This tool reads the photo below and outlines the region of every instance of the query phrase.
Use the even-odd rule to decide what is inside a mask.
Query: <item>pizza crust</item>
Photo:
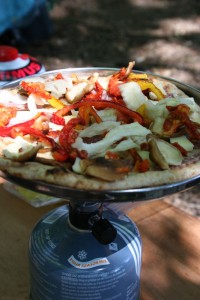
[[[174,84],[170,82],[165,79],[158,77],[149,76],[154,84],[162,91],[163,91],[164,95],[173,95],[173,97],[188,97],[184,92],[175,85]]]
[[[65,187],[74,188],[84,190],[95,190],[99,191],[106,190],[119,190],[154,186],[173,183],[190,178],[194,177],[200,174],[200,161],[190,164],[186,165],[181,168],[175,168],[167,170],[159,171],[148,171],[144,173],[131,173],[123,179],[112,182],[108,182],[98,179],[93,178],[88,176],[77,174],[70,171],[63,170],[59,167],[45,165],[37,162],[27,162],[23,164],[16,162],[12,162],[9,160],[4,158],[0,158],[0,169],[3,170],[13,176],[20,178],[37,181],[38,180],[46,182],[52,184],[59,185]]]

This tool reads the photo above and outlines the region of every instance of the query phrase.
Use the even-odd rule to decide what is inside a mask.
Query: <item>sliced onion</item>
[[[84,143],[82,138],[79,136],[76,140],[74,144],[72,146],[80,150],[85,150],[88,154],[90,156],[103,153],[104,152],[112,145],[118,141],[125,137],[137,136],[145,136],[151,133],[151,131],[147,129],[135,121],[134,123],[120,125],[110,130],[103,139],[95,143],[89,143],[91,144]]]
[[[28,98],[27,99],[27,105],[29,110],[33,112],[37,113],[38,111],[37,105],[43,105],[47,102],[45,100],[40,97],[37,96],[33,94],[30,94]]]
[[[128,83],[120,84],[119,86],[123,99],[126,104],[127,107],[132,110],[136,110],[143,104],[147,102],[146,98],[142,91],[141,90],[140,86],[135,82],[126,82]]]

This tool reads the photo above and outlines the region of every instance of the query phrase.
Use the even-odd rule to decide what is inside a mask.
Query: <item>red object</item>
[[[61,147],[55,147],[54,149],[53,147],[52,154],[53,156],[56,161],[63,162],[67,160],[68,160],[69,156],[69,155],[66,151],[66,150]]]
[[[75,126],[80,124],[81,123],[81,119],[79,118],[73,118],[64,126],[60,133],[59,138],[59,142],[62,147],[66,150],[70,152],[71,148],[71,146],[75,141],[78,135],[78,133],[79,132],[75,131]]]
[[[0,127],[0,136],[3,137],[7,137],[12,136],[12,135],[13,130],[17,130],[20,131],[21,129],[28,128],[34,124],[35,120],[36,119],[30,119],[32,120],[25,121],[25,122],[14,125],[7,127]]]
[[[9,46],[5,46],[4,45],[0,46],[0,62],[6,62],[14,60],[18,57],[18,52],[17,48]]]
[[[171,144],[178,149],[181,153],[183,156],[187,156],[187,151],[178,143],[176,142]]]
[[[119,83],[123,81],[126,77],[126,68],[121,68],[119,72],[118,73],[114,73],[111,77],[109,81],[108,88],[108,93],[113,96],[118,97],[122,96],[121,95],[121,92],[119,88]]]
[[[90,116],[94,116],[93,117],[96,121],[97,123],[101,123],[102,121],[98,114],[96,112],[93,108],[94,107],[90,106],[87,102],[82,106],[80,106],[79,111],[79,115],[80,117],[83,121],[84,125],[89,125],[90,121]]]
[[[91,106],[95,107],[96,109],[113,108],[128,116],[136,122],[140,123],[141,125],[143,122],[143,117],[138,113],[129,109],[125,106],[121,105],[122,104],[117,103],[107,100],[88,100],[86,101],[80,101],[73,104],[68,105],[57,111],[55,114],[62,117],[68,114],[70,110],[80,108],[80,107],[85,105],[85,103],[89,104]]]
[[[10,46],[4,45],[0,45],[0,85],[3,84],[7,83],[11,81],[16,80],[23,78],[27,76],[33,75],[44,72],[46,70],[45,69],[39,61],[33,57],[27,54],[21,54],[19,53],[17,48]]]
[[[22,81],[21,84],[20,84],[23,89],[29,94],[34,93],[36,95],[41,97],[45,99],[51,99],[52,96],[46,91],[45,92],[45,87],[44,83],[40,82],[32,82]]]
[[[95,85],[96,93],[93,93],[93,91],[87,94],[84,98],[84,100],[100,100],[102,97],[103,92],[103,88],[101,86],[98,82],[95,82]]]
[[[51,122],[58,125],[63,125],[64,127],[65,123],[65,119],[64,118],[60,116],[55,114],[56,113],[53,113],[51,118]]]

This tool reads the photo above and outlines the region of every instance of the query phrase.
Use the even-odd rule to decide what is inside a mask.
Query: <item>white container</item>
[[[28,54],[21,54],[19,53],[17,48],[9,46],[0,45],[0,86],[9,82],[23,78],[32,75],[30,76],[37,74],[45,72],[45,68],[44,67],[37,59],[33,57]]]

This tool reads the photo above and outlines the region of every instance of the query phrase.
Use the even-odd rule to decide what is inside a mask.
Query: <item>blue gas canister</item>
[[[140,290],[140,278],[142,247],[141,238],[138,230],[136,226],[127,216],[119,214],[117,215],[114,211],[107,208],[102,211],[98,203],[86,205],[74,205],[73,203],[68,206],[66,205],[60,207],[44,216],[35,227],[30,238],[29,255],[30,264],[31,300],[117,300],[139,300]]]

